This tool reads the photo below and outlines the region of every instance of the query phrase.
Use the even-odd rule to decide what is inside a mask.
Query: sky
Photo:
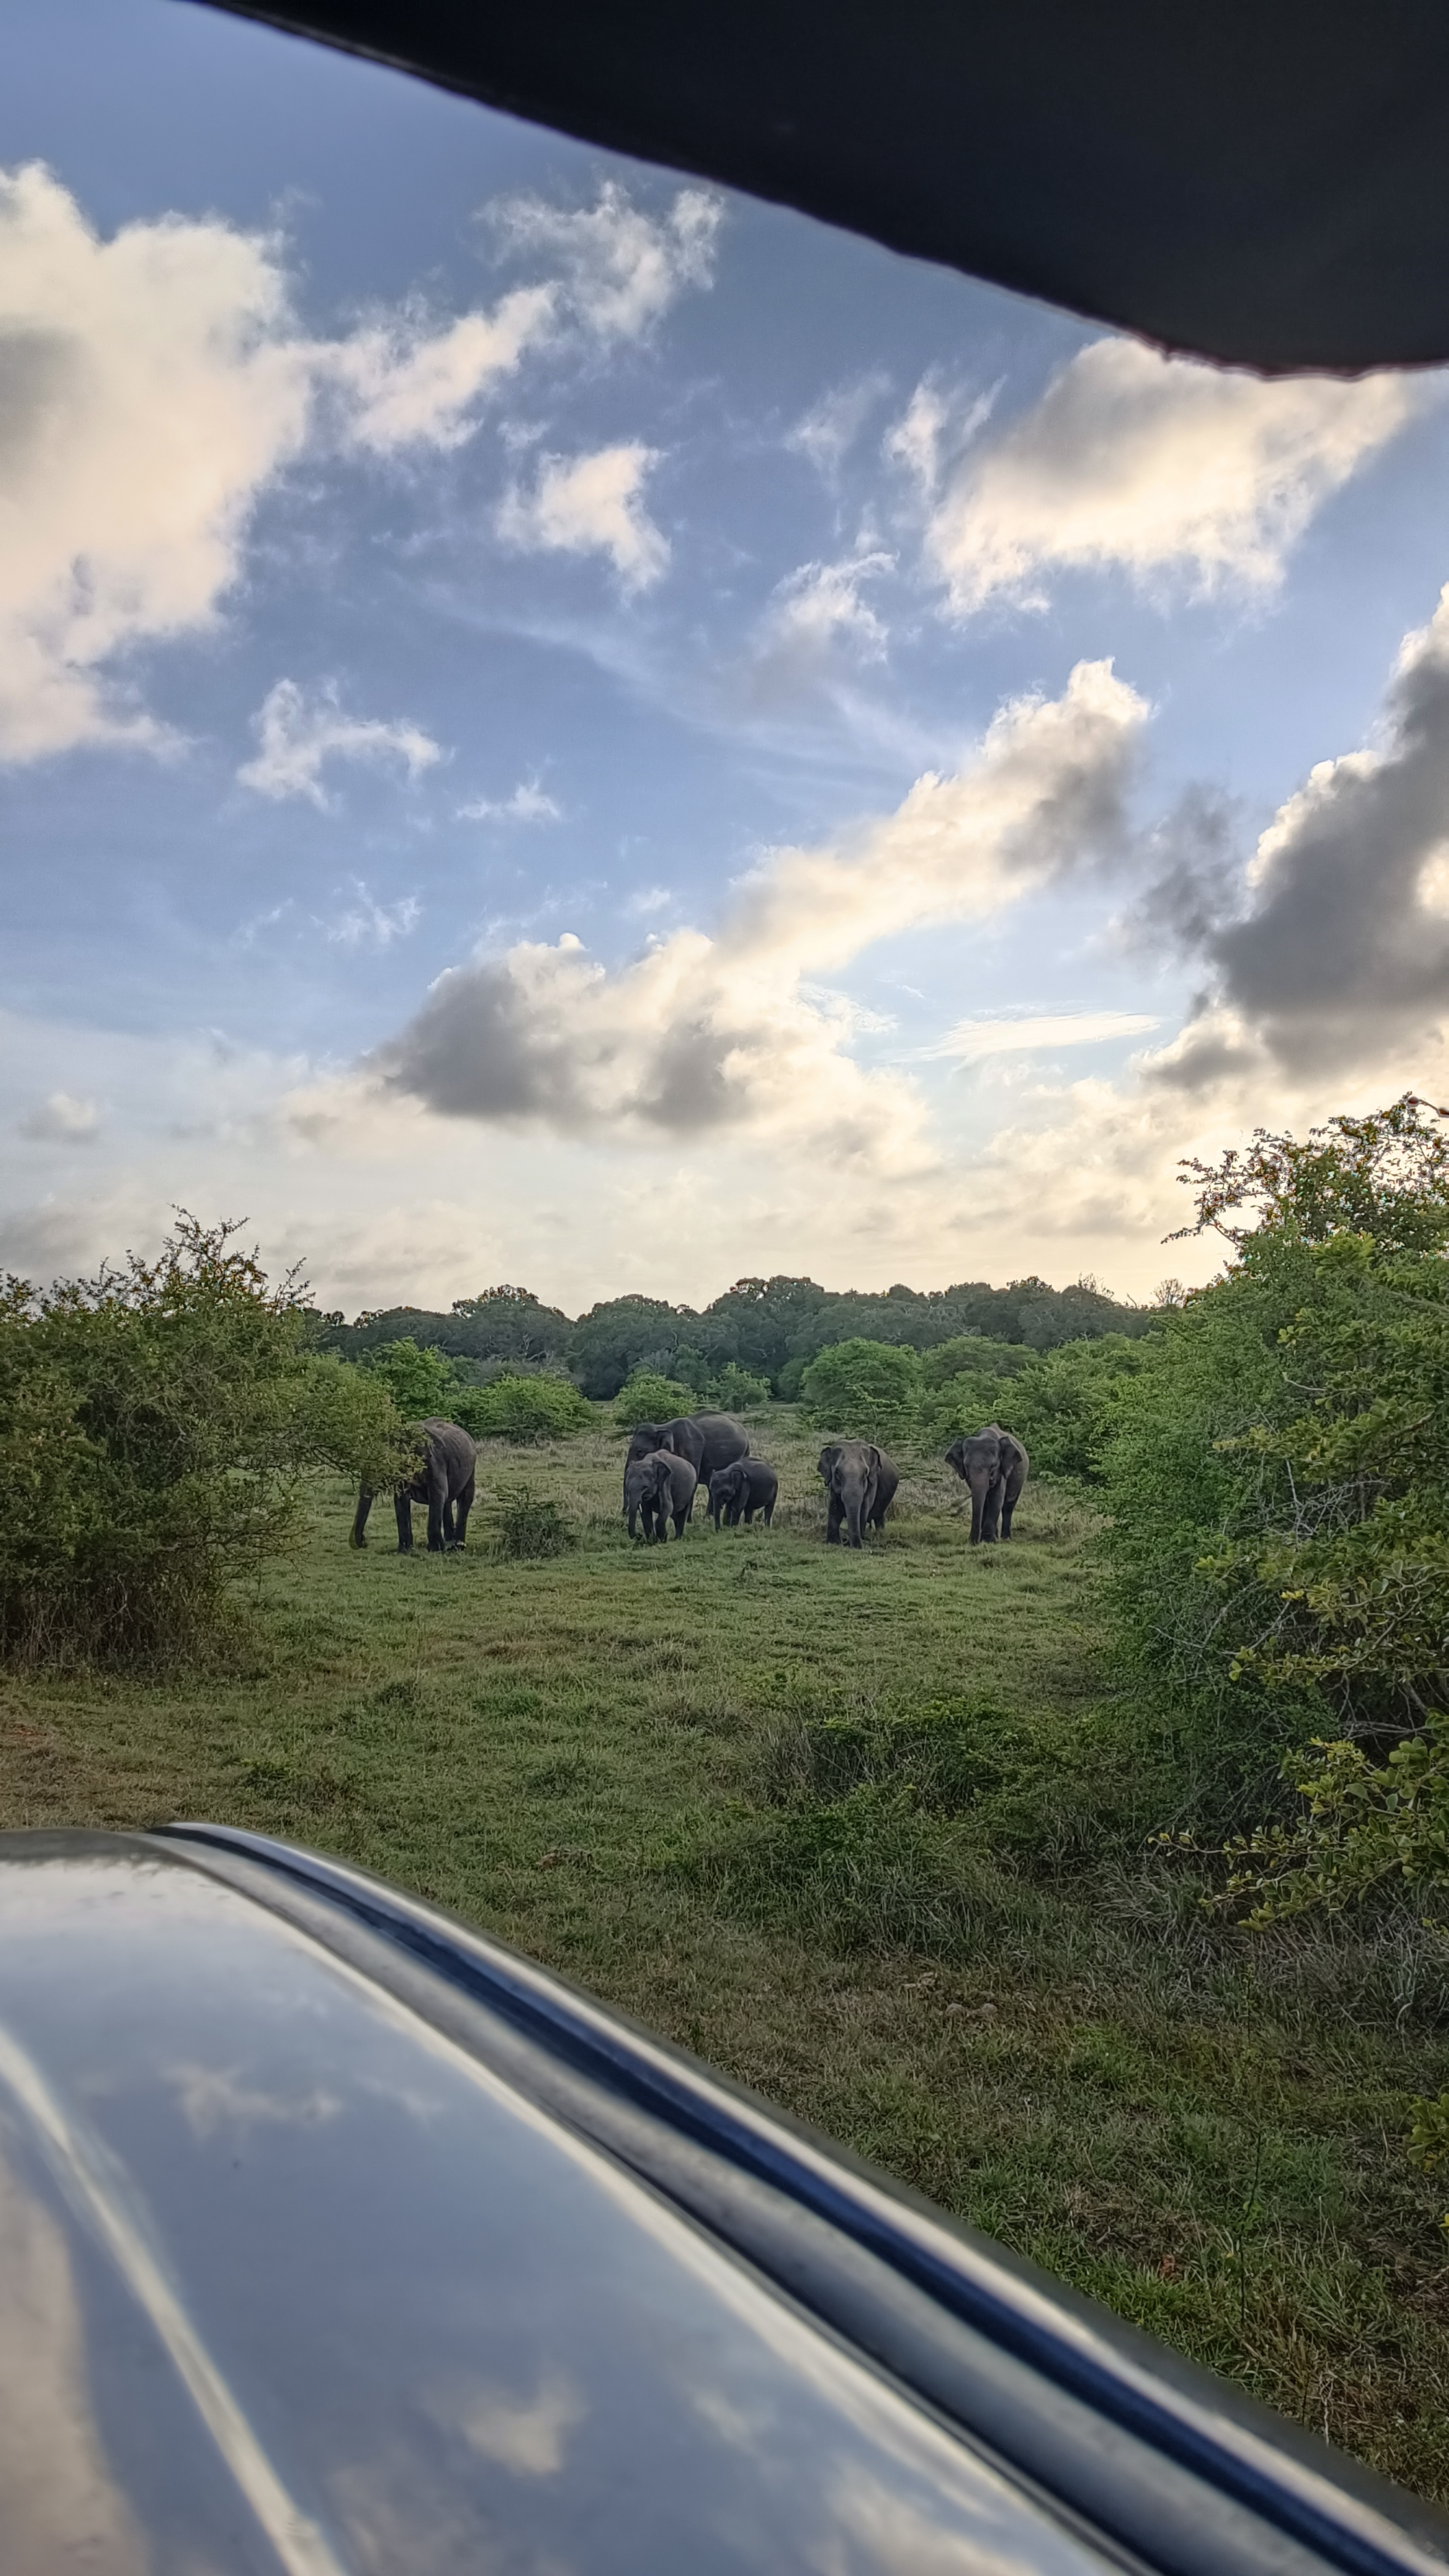
[[[1164,1241],[1189,1213],[1178,1160],[1414,1090],[1449,1099],[1449,403],[1438,374],[1269,382],[1196,364],[746,198],[606,154],[182,0],[6,0],[0,75],[0,1265],[41,1281],[160,1243],[176,1208],[239,1221],[277,1270],[301,1262],[323,1306],[441,1305],[507,1279],[573,1311],[629,1291],[700,1305],[743,1274],[802,1271],[835,1288],[1092,1275],[1121,1296],[1212,1273],[1221,1245]]]

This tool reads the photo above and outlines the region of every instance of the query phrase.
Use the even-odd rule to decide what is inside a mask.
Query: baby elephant
[[[676,1537],[684,1538],[698,1479],[690,1459],[660,1450],[629,1462],[624,1479],[624,1506],[630,1538],[636,1537],[636,1523],[642,1518],[645,1542],[667,1542],[669,1519],[673,1519]]]
[[[762,1510],[764,1526],[770,1526],[778,1492],[778,1477],[775,1469],[763,1461],[747,1456],[711,1474],[708,1487],[710,1512],[716,1528],[720,1526],[722,1515],[726,1526],[735,1527],[742,1518],[748,1526],[756,1509]]]

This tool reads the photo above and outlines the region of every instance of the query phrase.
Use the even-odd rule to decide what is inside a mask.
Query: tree
[[[816,1429],[887,1445],[907,1441],[914,1432],[920,1408],[920,1363],[914,1351],[857,1337],[823,1351],[803,1374],[801,1395],[807,1421]]]
[[[661,1423],[687,1416],[693,1408],[693,1392],[680,1382],[669,1379],[656,1370],[646,1368],[634,1371],[619,1393],[614,1408],[614,1418],[619,1427],[631,1430],[645,1422]]]
[[[496,1437],[520,1445],[573,1435],[591,1426],[594,1419],[592,1409],[570,1380],[557,1375],[543,1374],[503,1375],[484,1388],[468,1391],[455,1400],[455,1418],[476,1438]]]
[[[421,1347],[409,1336],[376,1346],[365,1353],[360,1364],[364,1372],[385,1385],[402,1418],[410,1424],[434,1417],[451,1418],[458,1392],[458,1380],[450,1362],[434,1349]]]
[[[616,1396],[633,1370],[646,1363],[664,1371],[669,1368],[676,1347],[698,1320],[688,1307],[675,1308],[663,1301],[635,1296],[606,1301],[593,1307],[572,1329],[568,1349],[569,1366],[586,1396],[602,1401]]]
[[[0,1651],[40,1661],[126,1660],[198,1649],[225,1621],[230,1587],[290,1544],[299,1524],[303,1478],[325,1465],[382,1485],[397,1475],[407,1454],[406,1430],[384,1385],[316,1350],[299,1282],[269,1283],[255,1256],[238,1250],[232,1225],[205,1228],[184,1212],[154,1263],[131,1253],[120,1266],[40,1292],[18,1278],[0,1280],[0,1476],[7,1502],[0,1528]]]

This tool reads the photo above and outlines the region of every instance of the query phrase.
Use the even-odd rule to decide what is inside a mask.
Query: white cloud
[[[271,243],[214,221],[133,222],[102,242],[67,191],[38,164],[0,177],[0,758],[28,759],[88,740],[159,746],[162,730],[105,677],[104,666],[127,644],[205,627],[237,571],[248,510],[262,482],[301,447],[308,420],[309,366],[289,331],[285,286]]]
[[[831,390],[795,424],[784,440],[787,448],[806,456],[827,481],[832,481],[870,413],[889,391],[889,379],[877,370],[851,384]]]
[[[297,682],[284,678],[273,686],[252,724],[260,746],[256,757],[238,769],[238,782],[275,801],[297,795],[328,812],[331,802],[322,782],[323,765],[331,759],[400,762],[412,779],[444,757],[437,742],[408,720],[359,719],[344,714],[335,684],[327,684],[310,702]]]
[[[1281,579],[1286,556],[1316,510],[1430,398],[1427,380],[1406,372],[1345,380],[1308,377],[1268,381],[1157,353],[1134,341],[1104,337],[1081,350],[1052,380],[1036,406],[958,468],[928,523],[927,551],[957,613],[969,614],[997,595],[1040,607],[1050,571],[1119,565],[1137,580],[1170,571],[1206,594],[1227,583],[1268,591]],[[899,432],[905,461],[928,460],[934,423],[925,408]]]
[[[75,1145],[89,1144],[97,1136],[100,1125],[100,1114],[97,1104],[89,1098],[79,1098],[58,1089],[47,1100],[18,1122],[18,1132],[29,1141]]]
[[[1143,1035],[1161,1025],[1154,1015],[1107,1010],[1013,1018],[978,1018],[961,1020],[925,1053],[929,1056],[970,1063],[1003,1053],[1057,1050]]]
[[[498,529],[505,542],[524,551],[603,552],[609,556],[626,590],[644,589],[662,577],[671,552],[667,540],[646,514],[641,493],[645,476],[659,460],[658,451],[633,441],[568,459],[550,455],[542,459],[532,491],[514,488],[499,511]]]
[[[135,220],[104,240],[69,192],[39,163],[0,175],[0,760],[26,761],[91,742],[164,752],[175,740],[126,687],[126,649],[206,629],[237,582],[257,498],[310,444],[387,459],[411,448],[454,449],[476,431],[481,403],[530,359],[641,335],[685,287],[708,285],[721,202],[706,191],[684,188],[661,217],[644,214],[610,181],[593,208],[561,213],[535,200],[513,201],[500,218],[511,249],[554,259],[557,274],[504,294],[492,309],[439,318],[415,299],[329,340],[299,330],[279,239],[240,231],[218,218]],[[624,447],[554,469],[532,501],[537,543],[603,547],[634,586],[658,577],[668,550],[638,502],[649,450]]]
[[[958,415],[938,378],[930,373],[916,386],[904,414],[888,428],[881,446],[884,459],[907,474],[926,500],[935,496],[948,460],[959,458],[991,416],[1000,390],[1000,383],[966,402]]]
[[[760,1137],[809,1139],[821,1159],[905,1171],[931,1159],[915,1087],[893,1070],[863,1071],[847,1051],[863,1015],[822,981],[880,938],[936,921],[986,917],[1063,874],[1107,858],[1125,839],[1124,804],[1146,706],[1103,664],[1078,666],[1060,700],[1020,700],[1000,711],[971,761],[954,777],[923,776],[895,812],[822,849],[773,851],[739,883],[714,936],[687,927],[655,939],[633,963],[611,974],[571,934],[445,973],[412,1024],[378,1053],[369,1070],[372,1099],[421,1102],[446,1117],[539,1120],[565,1134],[684,1136],[741,1127]],[[324,1099],[298,1104],[303,1118],[354,1117],[356,1108]]]
[[[424,311],[407,311],[361,328],[345,341],[315,350],[316,373],[343,396],[342,442],[385,456],[419,443],[445,450],[461,446],[477,429],[477,402],[499,380],[515,373],[525,355],[553,340],[557,327],[557,295],[545,286],[507,294],[492,312],[470,311],[445,326],[431,326]]]
[[[336,922],[327,928],[327,937],[334,943],[353,948],[367,946],[382,950],[412,931],[420,917],[421,907],[417,898],[408,896],[391,905],[379,905],[362,880],[353,880],[356,901]]]
[[[712,282],[715,247],[723,216],[723,199],[713,191],[690,186],[679,191],[665,216],[656,217],[635,206],[617,181],[604,182],[591,208],[564,209],[529,194],[502,200],[489,210],[491,222],[509,250],[528,256],[542,256],[560,271],[560,291],[581,323],[602,337],[638,338],[650,330],[685,288],[707,288]]]
[[[894,570],[895,557],[885,551],[861,549],[837,563],[808,562],[777,585],[766,620],[767,643],[788,656],[819,661],[836,642],[846,642],[862,659],[883,659],[888,639],[886,627],[862,595],[862,583]]]
[[[508,797],[495,800],[479,797],[457,808],[457,819],[497,822],[514,822],[529,823],[562,820],[562,807],[542,788],[536,776],[519,782]]]

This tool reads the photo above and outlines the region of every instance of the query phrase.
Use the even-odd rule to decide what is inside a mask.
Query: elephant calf
[[[669,1519],[673,1519],[676,1537],[684,1538],[698,1480],[692,1461],[668,1451],[659,1450],[630,1462],[625,1471],[624,1504],[629,1536],[634,1539],[641,1517],[645,1541],[667,1543]]]
[[[1023,1444],[1013,1435],[992,1423],[976,1434],[959,1438],[946,1453],[946,1461],[969,1486],[972,1500],[971,1544],[989,1543],[1010,1538],[1013,1512],[1027,1481],[1029,1461]]]
[[[770,1527],[778,1491],[778,1477],[775,1469],[763,1461],[748,1456],[716,1471],[709,1479],[708,1489],[710,1513],[717,1530],[723,1516],[726,1526],[735,1527],[742,1518],[748,1526],[756,1509],[761,1510],[765,1526]]]
[[[819,1455],[818,1471],[826,1485],[828,1497],[827,1544],[840,1544],[842,1526],[849,1546],[861,1548],[866,1525],[883,1530],[885,1513],[896,1492],[900,1477],[894,1464],[876,1444],[861,1440],[827,1444]]]
[[[462,1548],[475,1493],[476,1447],[471,1437],[458,1425],[431,1417],[419,1426],[423,1456],[417,1471],[394,1488],[399,1553],[413,1552],[412,1508],[415,1502],[428,1506],[428,1551]],[[366,1527],[374,1491],[362,1486],[349,1543],[358,1549],[366,1545]]]

